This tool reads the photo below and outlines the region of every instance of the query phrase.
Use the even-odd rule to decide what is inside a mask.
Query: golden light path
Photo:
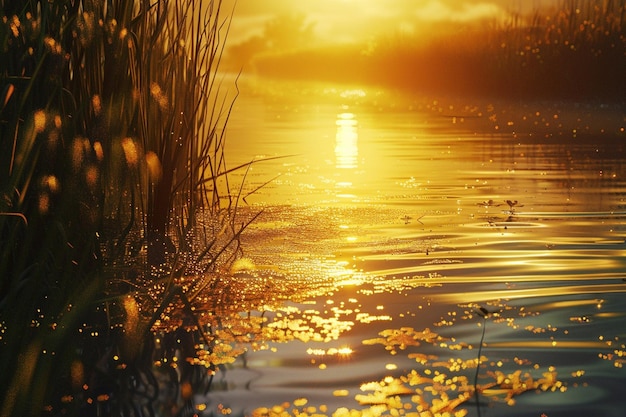
[[[433,296],[434,299],[443,301],[463,303],[464,302],[478,302],[486,300],[501,299],[501,298],[512,299],[559,296],[581,294],[590,295],[595,294],[626,293],[626,286],[623,282],[618,284],[602,284],[582,285],[560,286],[545,288],[538,288],[498,291],[479,291],[468,293],[450,293]]]
[[[336,123],[337,126],[335,152],[336,158],[336,167],[342,169],[354,169],[358,167],[358,121],[353,113],[346,112],[338,115]]]
[[[600,257],[596,259],[592,257],[577,262],[577,268],[587,268],[589,272],[583,276],[570,273],[571,260],[562,259],[557,262],[550,262],[532,257],[524,258],[523,254],[516,253],[516,260],[511,260],[510,256],[503,255],[500,257],[496,256],[479,257],[473,262],[471,258],[464,257],[459,259],[445,257],[446,261],[439,261],[439,269],[449,274],[457,270],[465,272],[472,272],[471,276],[466,275],[461,277],[447,276],[443,278],[421,278],[418,273],[422,272],[428,277],[428,271],[432,271],[433,263],[423,262],[417,265],[389,268],[390,269],[381,268],[371,272],[381,276],[411,276],[415,279],[434,284],[454,283],[513,282],[570,281],[596,279],[622,279],[613,272],[623,264],[617,254],[615,258]],[[494,267],[513,269],[518,266],[521,272],[515,275],[501,275],[494,273],[484,276],[475,271],[494,269]],[[386,263],[384,259],[380,259],[378,264],[382,267]]]

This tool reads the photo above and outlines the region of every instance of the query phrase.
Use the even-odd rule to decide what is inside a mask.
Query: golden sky
[[[545,5],[554,4],[557,0],[236,0],[234,17],[230,35],[230,41],[237,42],[255,35],[261,35],[267,21],[282,15],[303,15],[307,22],[313,25],[314,33],[317,38],[335,42],[347,42],[365,39],[369,36],[374,36],[381,33],[399,32],[417,33],[429,24],[458,23],[468,22],[478,19],[499,17],[510,11],[525,11]],[[224,0],[225,10],[231,10],[233,0]]]

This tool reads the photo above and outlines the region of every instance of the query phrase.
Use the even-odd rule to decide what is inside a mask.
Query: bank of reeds
[[[239,255],[239,236],[248,223],[236,223],[237,189],[231,190],[224,153],[225,129],[234,97],[227,95],[218,71],[231,14],[222,12],[220,0],[98,1],[53,2],[4,0],[1,4],[0,41],[0,344],[0,415],[154,415],[160,409],[170,412],[192,400],[194,383],[207,385],[216,364],[205,362],[201,372],[166,366],[160,376],[155,370],[155,360],[194,357],[199,344],[208,353],[218,341],[210,334],[212,323],[197,312],[214,313],[218,303],[237,296],[217,289],[221,275]]]
[[[457,25],[433,34],[422,33],[390,35],[364,46],[356,45],[260,55],[253,61],[260,75],[372,84],[432,94],[498,96],[503,98],[528,99],[622,100],[626,93],[626,82],[622,71],[626,66],[626,3],[622,0],[563,0],[557,7],[539,9],[526,16],[512,10],[504,19],[473,24]]]

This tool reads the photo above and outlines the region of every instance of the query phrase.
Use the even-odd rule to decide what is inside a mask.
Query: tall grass
[[[196,310],[210,299],[220,275],[239,254],[239,236],[248,223],[236,223],[237,190],[231,190],[228,173],[224,152],[225,128],[234,98],[228,95],[218,71],[230,18],[222,12],[220,0],[101,1],[47,2],[34,1],[1,1],[0,54],[0,356],[1,415],[154,415],[165,402],[163,381],[180,388],[182,373],[169,372],[157,379],[153,359],[179,349],[192,356],[197,342],[210,351],[215,340],[209,337],[207,323],[201,323]],[[190,400],[190,395],[174,390],[169,408]],[[185,349],[163,343],[168,340],[181,340],[181,330],[189,342]],[[162,345],[154,337],[158,328]]]

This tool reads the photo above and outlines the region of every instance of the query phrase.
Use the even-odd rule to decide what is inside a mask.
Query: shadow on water
[[[233,157],[245,159],[283,154],[298,156],[255,165],[246,178],[252,188],[280,172],[280,178],[255,194],[252,206],[262,205],[265,211],[243,239],[250,265],[244,279],[264,277],[284,283],[274,298],[290,300],[265,312],[270,338],[228,367],[221,377],[222,387],[205,398],[207,411],[225,407],[232,413],[263,415],[307,413],[329,415],[419,415],[556,416],[621,415],[626,374],[623,369],[626,353],[623,330],[626,319],[623,297],[626,290],[624,224],[626,218],[623,114],[612,126],[596,127],[558,107],[508,107],[506,112],[491,105],[454,107],[357,90],[325,89],[314,99],[284,101],[272,96],[241,97],[229,128],[233,137],[242,138]],[[530,130],[541,113],[545,115],[540,136]],[[493,127],[503,112],[511,118],[504,128]],[[545,131],[545,118],[560,123]],[[522,130],[512,131],[518,120]]]

